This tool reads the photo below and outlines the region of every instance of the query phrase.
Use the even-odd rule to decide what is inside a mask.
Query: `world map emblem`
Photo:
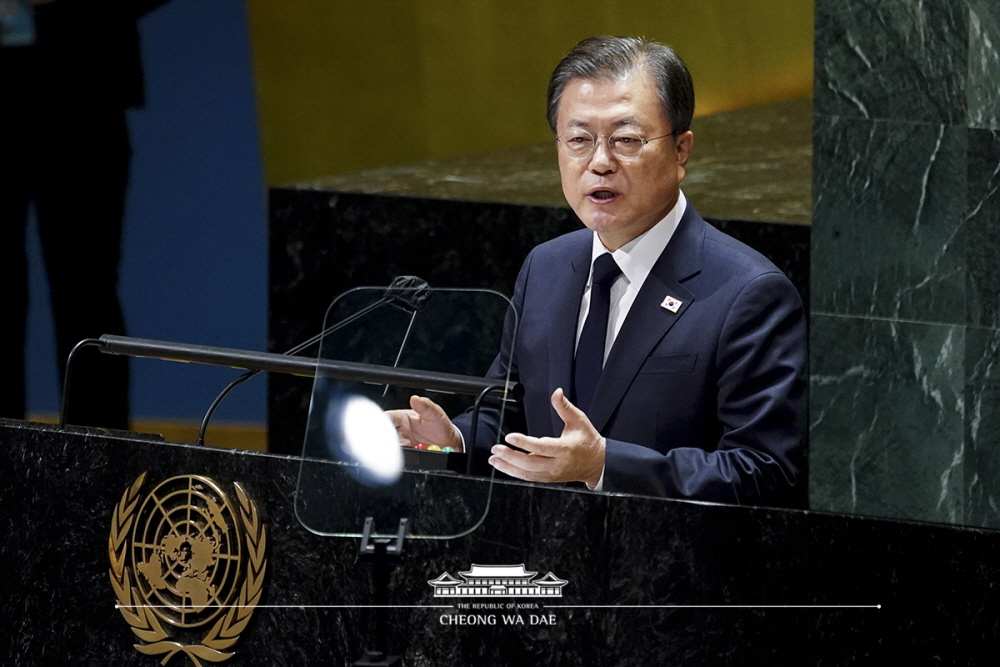
[[[260,599],[266,568],[266,531],[256,505],[239,484],[234,484],[235,504],[216,481],[199,475],[175,476],[160,483],[147,494],[141,494],[147,475],[143,472],[124,493],[113,514],[109,541],[110,577],[118,601],[116,606],[140,642],[134,648],[147,655],[160,656],[163,664],[178,654],[185,654],[196,666],[227,660]]]

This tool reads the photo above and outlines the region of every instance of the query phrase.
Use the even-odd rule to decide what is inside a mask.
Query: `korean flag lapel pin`
[[[682,301],[672,296],[668,295],[661,304],[661,307],[673,313],[677,313],[683,304]]]

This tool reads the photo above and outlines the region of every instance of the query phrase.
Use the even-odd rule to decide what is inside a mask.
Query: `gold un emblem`
[[[147,476],[143,472],[124,493],[113,514],[109,541],[110,577],[118,601],[116,606],[140,641],[134,647],[145,655],[162,656],[162,665],[179,653],[186,654],[197,667],[227,660],[260,599],[266,568],[266,531],[256,505],[237,482],[233,484],[237,501],[235,506],[216,482],[204,476],[175,476],[160,483],[144,498],[140,492]]]

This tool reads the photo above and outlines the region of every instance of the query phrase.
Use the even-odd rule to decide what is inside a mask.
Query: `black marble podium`
[[[390,644],[403,653],[407,665],[885,665],[914,658],[914,664],[969,665],[995,663],[998,629],[1000,532],[776,509],[747,508],[589,492],[548,486],[497,482],[485,524],[469,536],[447,541],[411,541],[391,581]],[[238,481],[257,504],[268,532],[267,569],[262,598],[228,665],[347,665],[372,642],[373,609],[371,581],[367,566],[358,562],[358,539],[319,538],[296,521],[292,506],[299,462],[290,457],[168,444],[127,434],[75,431],[18,422],[0,422],[0,567],[5,576],[0,597],[0,665],[156,665],[159,659],[135,651],[135,637],[119,612],[109,578],[109,529],[113,512],[123,493],[143,471],[153,480],[192,474],[208,476],[226,488]],[[429,580],[467,570],[474,564],[523,564],[529,571],[551,572],[567,582],[561,598],[543,601],[532,613],[553,623],[506,623],[498,613],[495,626],[487,621],[491,612],[436,608]],[[463,624],[456,615],[479,617]],[[187,664],[179,655],[170,664]]]

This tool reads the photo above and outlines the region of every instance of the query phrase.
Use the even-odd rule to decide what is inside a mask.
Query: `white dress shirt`
[[[604,253],[610,252],[622,272],[611,286],[609,315],[604,355],[606,359],[637,295],[655,263],[664,251],[686,209],[686,198],[680,191],[677,203],[666,216],[647,231],[613,252],[609,251],[602,243],[597,233],[593,233],[591,272],[582,298],[576,334],[576,343],[578,344],[589,309],[594,259]],[[592,490],[602,490],[604,473],[603,469],[599,482]]]

